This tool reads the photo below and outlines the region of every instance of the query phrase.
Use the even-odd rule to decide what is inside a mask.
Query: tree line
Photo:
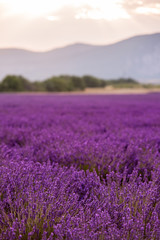
[[[125,85],[134,85],[139,83],[134,80],[130,78],[126,79],[122,78],[115,80],[107,80],[99,79],[95,77],[87,75],[83,76],[83,77],[64,75],[58,76],[54,76],[43,81],[36,81],[32,82],[22,76],[12,75],[7,75],[0,83],[0,92],[31,92],[29,91],[36,92],[44,92],[42,91],[51,92],[63,92],[78,91],[82,91],[86,89],[84,88],[100,88],[104,87],[108,85],[118,86]]]

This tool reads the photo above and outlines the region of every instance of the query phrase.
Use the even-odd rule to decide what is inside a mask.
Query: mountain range
[[[44,52],[34,52],[26,50],[10,48],[6,49],[0,49],[0,80],[2,80],[5,76],[9,74],[22,75],[32,81],[37,80],[43,80],[52,76],[65,74],[70,75],[76,75],[80,76],[87,75],[92,75],[104,79],[113,79],[122,77],[126,78],[130,77],[142,82],[160,83],[160,32],[155,34],[143,35],[137,36],[108,45],[98,45],[100,46],[78,43]]]

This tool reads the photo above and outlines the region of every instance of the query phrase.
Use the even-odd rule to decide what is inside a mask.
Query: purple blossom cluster
[[[111,96],[103,95],[32,95],[0,94],[0,239],[5,240],[53,240],[73,240],[143,240],[160,240],[160,94]]]

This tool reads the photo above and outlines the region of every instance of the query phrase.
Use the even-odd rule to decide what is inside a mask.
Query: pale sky
[[[160,32],[160,0],[55,0],[0,0],[0,48],[6,48],[10,47],[23,48],[38,51],[44,51],[74,43],[87,43],[101,45],[112,43],[136,35]]]

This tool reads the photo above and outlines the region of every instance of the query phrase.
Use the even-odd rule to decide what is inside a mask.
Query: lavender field
[[[32,95],[0,94],[0,240],[14,240],[18,239],[27,240],[50,240],[54,239],[61,240],[141,240],[160,240],[160,94],[134,95],[89,95]]]

